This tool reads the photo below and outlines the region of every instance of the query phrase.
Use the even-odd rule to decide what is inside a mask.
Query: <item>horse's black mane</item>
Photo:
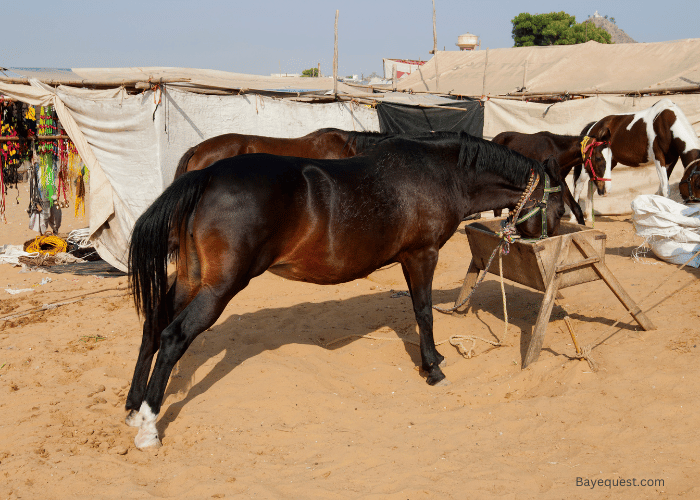
[[[493,173],[516,185],[525,185],[533,169],[541,178],[545,173],[545,166],[539,162],[528,158],[504,146],[461,132],[452,132],[438,131],[419,136],[414,136],[409,139],[420,141],[427,141],[433,143],[445,142],[458,144],[460,148],[458,164],[461,168],[465,168],[469,165],[473,165],[475,175],[479,175],[485,172]],[[547,170],[551,177],[558,182],[559,178],[556,172]]]

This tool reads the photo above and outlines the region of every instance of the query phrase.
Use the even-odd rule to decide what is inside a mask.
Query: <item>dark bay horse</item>
[[[582,151],[582,143],[584,136],[559,135],[544,131],[530,134],[509,131],[500,133],[493,138],[492,142],[503,145],[527,157],[540,161],[544,161],[551,156],[556,160],[560,167],[560,177],[563,181],[574,167],[582,165],[587,158],[595,157],[597,167],[606,163],[603,154],[604,145],[598,145],[588,149],[584,155]],[[583,212],[564,182],[564,200],[571,210],[573,218],[581,225],[585,224]],[[499,217],[501,211],[497,210],[495,214]]]
[[[605,166],[593,162],[593,169],[598,176],[609,178],[611,170],[619,163],[633,167],[655,165],[659,180],[659,189],[657,193],[669,197],[669,187],[668,180],[679,157],[686,170],[683,178],[690,179],[695,175],[687,170],[700,163],[700,140],[682,110],[668,98],[663,98],[650,107],[636,113],[610,115],[587,126],[583,132],[599,141],[608,142],[610,152],[603,152],[611,157]],[[580,172],[580,167],[573,172],[576,183],[574,198],[578,200],[583,189],[590,179],[590,172]],[[681,183],[681,193],[687,201],[693,194],[694,185],[693,181],[685,186]],[[591,192],[587,201],[591,205]],[[700,189],[696,189],[695,193],[700,196]],[[601,186],[597,182],[599,193]]]
[[[360,132],[348,131],[332,128],[323,128],[297,138],[280,138],[232,133],[220,135],[206,140],[190,148],[181,158],[176,169],[174,178],[176,179],[188,171],[203,169],[219,160],[244,154],[261,153],[317,159],[334,159],[349,158],[355,156],[377,142],[392,135],[378,132]]]
[[[143,336],[126,405],[128,425],[140,428],[134,442],[139,449],[160,444],[155,423],[171,371],[193,340],[215,322],[229,301],[254,278],[267,270],[286,279],[322,284],[337,284],[361,278],[388,264],[399,262],[407,282],[420,335],[421,364],[429,384],[438,384],[446,378],[439,366],[444,358],[436,349],[433,336],[432,281],[440,249],[455,232],[464,216],[482,211],[516,206],[529,179],[540,179],[531,199],[542,199],[546,175],[553,186],[559,186],[558,165],[552,160],[545,164],[526,158],[504,147],[465,134],[437,133],[424,140],[395,137],[381,142],[366,154],[343,160],[315,160],[259,154],[243,155],[222,160],[205,169],[186,173],[169,186],[137,220],[132,233],[129,252],[130,281],[137,309],[144,319]],[[551,194],[545,224],[549,234],[555,234],[565,209],[559,192]],[[178,238],[175,282],[168,288],[168,240],[171,229]],[[539,237],[542,230],[541,220],[534,216],[518,228],[525,237]],[[153,357],[158,350],[157,358],[149,379]]]

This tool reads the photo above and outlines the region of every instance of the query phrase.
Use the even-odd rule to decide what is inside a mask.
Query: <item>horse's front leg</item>
[[[613,162],[611,149],[608,147],[603,149],[602,154],[605,160],[606,164],[605,172],[603,178],[607,179],[611,179],[611,173],[613,166]],[[605,191],[606,195],[611,192],[611,180],[606,180],[608,181],[604,181]]]
[[[657,194],[668,198],[670,194],[669,182],[668,179],[670,175],[666,167],[662,165],[658,160],[655,160],[655,164],[659,181],[659,186]]]
[[[590,181],[590,176],[584,169],[578,179],[574,172],[574,190],[573,197],[576,204],[580,201],[583,189],[589,185]],[[586,221],[590,221],[592,217],[592,194],[589,189],[586,199],[586,205],[584,208],[584,216]],[[575,223],[575,215],[572,213],[570,221]]]
[[[444,357],[436,350],[433,333],[432,296],[432,281],[438,258],[438,247],[430,247],[402,256],[401,262],[402,267],[411,295],[414,312],[419,329],[420,339],[421,363],[422,368],[427,374],[426,382],[431,385],[444,385],[449,384],[440,368],[440,364],[444,361]]]

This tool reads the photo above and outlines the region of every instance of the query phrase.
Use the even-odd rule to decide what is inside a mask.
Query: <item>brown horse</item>
[[[509,131],[501,133],[494,137],[492,142],[503,145],[529,158],[539,161],[543,161],[552,156],[560,166],[559,176],[563,181],[575,166],[583,165],[584,159],[594,157],[598,165],[606,163],[602,153],[604,146],[599,145],[587,151],[586,155],[582,154],[582,146],[583,136],[558,135],[545,131],[529,134]],[[578,203],[574,199],[568,187],[564,181],[563,194],[565,203],[569,206],[573,217],[581,225],[585,224],[583,213]],[[496,216],[500,216],[500,210],[494,211]]]
[[[384,140],[365,154],[342,160],[316,160],[253,153],[224,159],[205,169],[189,172],[172,183],[134,224],[129,251],[130,280],[137,309],[144,318],[142,342],[126,404],[128,424],[140,428],[134,444],[140,448],[159,445],[156,421],[171,371],[193,340],[215,322],[231,299],[265,270],[289,279],[320,284],[337,284],[361,278],[388,264],[400,262],[410,293],[420,336],[421,366],[431,386],[446,379],[439,366],[444,358],[434,347],[431,288],[440,249],[458,228],[464,216],[486,210],[514,207],[520,200],[528,180],[540,179],[532,198],[547,200],[550,209],[521,223],[518,230],[526,237],[540,237],[543,228],[554,235],[565,209],[559,192],[542,195],[547,176],[553,186],[560,186],[559,167],[553,159],[544,165],[496,144],[463,134],[437,133],[424,140],[397,137]],[[175,281],[168,290],[168,238],[175,231],[178,244]],[[155,351],[159,353],[149,378]]]
[[[593,162],[593,171],[600,177],[610,178],[610,171],[619,163],[633,167],[655,165],[659,180],[658,194],[669,197],[668,180],[679,157],[685,168],[684,179],[691,179],[695,175],[689,169],[700,162],[700,140],[680,108],[668,98],[663,98],[647,109],[634,113],[611,115],[591,124],[583,130],[586,135],[609,144],[609,152],[604,150],[604,156],[610,156],[610,161],[603,165]],[[575,186],[574,197],[577,201],[583,189],[590,179],[590,173],[577,168],[574,172]],[[682,195],[686,200],[700,195],[700,183],[694,181],[680,186]],[[597,181],[598,192],[606,190],[601,181]],[[589,193],[587,206],[591,206],[591,194]]]
[[[373,132],[360,132],[348,131],[332,128],[323,128],[297,138],[279,138],[232,133],[217,136],[206,140],[190,148],[181,158],[175,172],[175,179],[190,171],[203,169],[219,160],[244,154],[263,153],[314,159],[336,159],[347,158],[355,156],[377,142],[390,136],[392,134]]]

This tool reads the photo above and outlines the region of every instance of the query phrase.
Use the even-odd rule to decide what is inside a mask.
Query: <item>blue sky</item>
[[[221,1],[217,0],[65,1],[27,0],[3,3],[0,61],[2,67],[98,67],[169,66],[203,68],[264,75],[280,72],[297,72],[321,64],[321,73],[330,74],[332,70],[335,10],[339,9],[339,71],[340,75],[382,73],[382,58],[428,59],[433,45],[431,0],[374,1],[360,0],[312,0],[297,2],[274,0]],[[438,49],[454,50],[458,35],[469,32],[480,36],[482,49],[512,47],[511,20],[520,12],[543,13],[562,10],[582,21],[595,12],[615,18],[617,25],[638,42],[654,42],[700,37],[700,0],[671,0],[661,3],[652,0],[591,2],[494,0],[487,2],[436,0]]]

